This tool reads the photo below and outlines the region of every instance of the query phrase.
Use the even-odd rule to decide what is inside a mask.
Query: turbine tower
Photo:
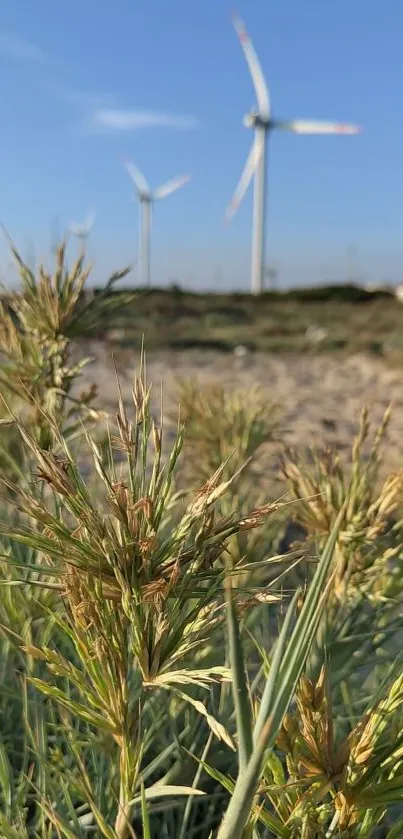
[[[58,216],[53,216],[51,230],[51,252],[55,257],[60,246],[60,242],[61,236],[60,238],[59,221]]]
[[[251,294],[260,294],[263,288],[263,281],[265,258],[266,185],[266,163],[267,141],[270,133],[274,130],[287,131],[298,134],[356,134],[361,131],[356,125],[313,120],[300,120],[286,121],[273,119],[269,91],[256,53],[242,21],[237,15],[233,15],[233,22],[247,62],[259,105],[244,117],[244,126],[254,129],[255,137],[242,174],[226,214],[227,222],[234,215],[240,204],[253,177],[254,177],[254,197],[251,278]]]
[[[125,166],[136,187],[140,206],[140,240],[139,244],[140,264],[140,273],[142,285],[149,287],[151,282],[150,267],[150,244],[152,213],[152,206],[155,201],[166,197],[180,188],[190,181],[190,175],[183,175],[169,181],[162,185],[152,192],[144,176],[138,168],[131,161],[125,161]]]
[[[84,244],[84,243],[88,238],[94,223],[95,219],[95,211],[90,212],[82,223],[72,222],[69,226],[69,231]]]

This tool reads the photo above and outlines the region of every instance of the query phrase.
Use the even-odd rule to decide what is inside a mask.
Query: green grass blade
[[[156,799],[163,797],[188,796],[204,796],[206,793],[193,787],[178,785],[156,784],[144,790],[144,796],[147,802]],[[141,803],[142,799],[142,794],[141,794],[134,797],[129,803],[131,805],[135,805]]]
[[[151,839],[151,832],[149,815],[148,810],[147,801],[145,793],[144,783],[142,781],[141,788],[141,805],[142,819],[143,839]]]
[[[271,673],[273,681],[273,687],[271,691],[271,705],[266,704],[266,717],[259,736],[255,743],[252,755],[245,770],[239,773],[233,794],[219,830],[217,839],[242,839],[243,832],[250,816],[254,797],[259,781],[262,763],[265,751],[272,746],[282,721],[295,691],[296,684],[303,668],[318,626],[319,621],[325,605],[324,586],[331,563],[340,527],[344,514],[343,508],[336,521],[320,560],[304,604],[289,642],[283,661],[278,663],[277,673],[272,666]],[[289,613],[286,622],[292,620]],[[289,611],[293,608],[291,603]]]
[[[386,835],[385,839],[400,839],[403,834],[403,818],[397,822],[393,825]]]
[[[204,761],[205,761],[212,742],[213,736],[211,731],[203,750],[202,755],[193,780],[193,787],[197,788],[201,777],[204,766]],[[180,833],[177,839],[185,839],[193,803],[193,796],[189,796],[188,800],[187,800],[183,818]]]
[[[13,782],[13,777],[12,770],[5,746],[3,742],[0,742],[0,790],[4,808],[4,814],[9,820],[11,817]]]
[[[269,674],[263,694],[253,734],[253,739],[254,745],[259,740],[271,706],[273,701],[273,695],[276,688],[276,682],[284,655],[289,631],[295,610],[295,606],[300,592],[297,590],[288,608],[281,632],[278,639]]]
[[[252,753],[253,746],[252,735],[252,715],[245,669],[245,665],[238,621],[230,580],[227,580],[226,589],[227,611],[227,621],[232,682],[232,686],[235,708],[238,739],[238,751],[239,771],[243,771]]]

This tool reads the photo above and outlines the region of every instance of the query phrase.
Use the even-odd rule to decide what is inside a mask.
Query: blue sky
[[[242,124],[242,117],[256,102],[247,67],[230,19],[232,3],[222,0],[114,0],[2,0],[0,9],[1,221],[25,254],[46,255],[57,220],[60,229],[96,208],[97,214],[88,249],[95,262],[94,279],[99,283],[112,269],[137,259],[138,207],[121,159],[127,155],[142,169],[153,187],[184,171],[192,174],[192,183],[156,205],[153,234],[153,281],[162,285],[174,279],[193,288],[248,287],[251,225],[251,190],[228,229],[223,224],[224,212],[242,169],[253,136]],[[396,0],[339,0],[333,3],[320,0],[238,0],[237,4],[262,63],[270,87],[274,116],[326,118],[357,122],[365,129],[359,137],[273,135],[269,148],[268,261],[277,265],[281,285],[344,279],[352,262],[354,272],[370,281],[403,279],[403,110],[401,102],[403,63],[401,48],[403,9]],[[0,256],[4,271],[8,258],[3,244]]]

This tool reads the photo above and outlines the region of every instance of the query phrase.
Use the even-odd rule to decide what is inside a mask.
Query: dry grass
[[[36,279],[15,251],[23,287],[0,312],[1,381],[5,398],[2,410],[0,522],[0,836],[6,839],[83,839],[88,836],[124,839],[174,838],[264,839],[398,837],[403,832],[403,762],[402,673],[398,650],[402,629],[402,471],[381,479],[382,443],[391,412],[372,436],[366,410],[347,465],[332,452],[313,448],[306,460],[284,449],[282,498],[268,498],[258,467],[265,446],[282,441],[281,405],[268,405],[260,390],[233,391],[182,380],[178,385],[180,420],[169,450],[164,444],[163,420],[154,418],[144,358],[133,379],[131,409],[123,403],[117,376],[115,413],[108,416],[97,410],[95,387],[77,397],[76,383],[86,360],[71,361],[77,336],[104,328],[114,304],[107,292],[88,305],[83,294],[88,274],[83,257],[69,270],[65,245],[61,245],[52,275],[42,268]],[[276,547],[291,513],[303,526],[308,537],[294,552],[279,557]]]

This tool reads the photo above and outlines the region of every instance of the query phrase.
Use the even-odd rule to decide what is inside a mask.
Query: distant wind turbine
[[[61,240],[59,224],[59,220],[58,216],[54,215],[52,221],[50,239],[50,249],[52,254],[56,255],[60,246],[60,240]]]
[[[89,236],[95,220],[95,211],[90,212],[82,223],[72,222],[69,226],[69,231],[80,240],[83,242],[85,242]]]
[[[150,244],[152,213],[152,205],[154,201],[164,198],[176,191],[190,181],[190,175],[183,175],[169,181],[162,185],[152,192],[144,176],[138,168],[131,161],[125,161],[125,166],[137,189],[138,197],[140,204],[140,242],[139,246],[141,281],[142,285],[146,286],[150,286],[151,279],[150,268]]]
[[[237,210],[253,177],[254,177],[254,199],[251,278],[251,294],[260,294],[263,288],[265,253],[266,191],[266,147],[269,134],[274,130],[289,131],[298,134],[356,134],[361,131],[357,126],[341,123],[299,119],[290,121],[274,120],[272,115],[269,91],[256,53],[243,23],[237,15],[233,15],[233,22],[243,49],[257,97],[258,106],[244,117],[244,126],[255,129],[255,137],[242,174],[226,214],[226,219],[230,220]]]
[[[35,245],[33,241],[29,238],[26,250],[26,260],[25,258],[26,263],[31,270],[31,271],[35,272],[36,266],[36,256]]]

